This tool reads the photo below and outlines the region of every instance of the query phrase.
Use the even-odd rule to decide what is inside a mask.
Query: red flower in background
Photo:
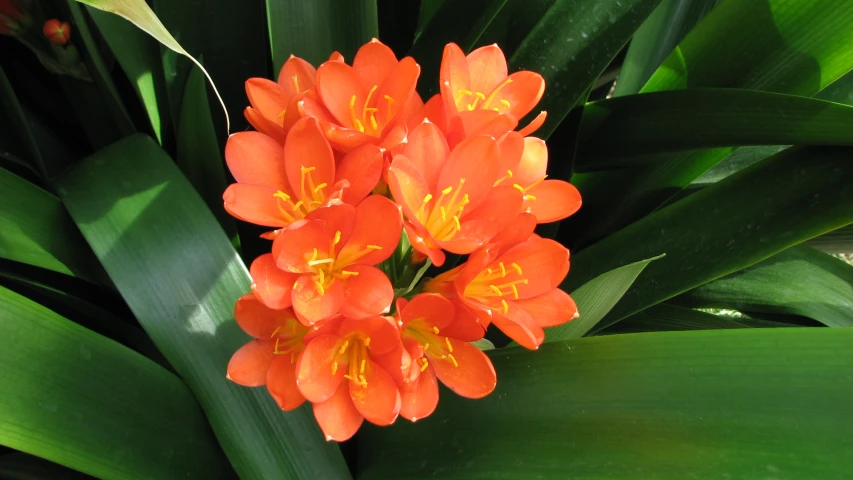
[[[56,19],[48,19],[43,26],[43,33],[50,42],[56,45],[65,45],[70,38],[71,32],[71,26],[66,22],[61,22]]]

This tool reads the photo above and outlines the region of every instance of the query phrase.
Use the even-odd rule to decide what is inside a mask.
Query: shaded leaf
[[[751,328],[740,322],[741,318],[732,318],[721,315],[708,313],[688,308],[681,307],[667,303],[661,303],[630,316],[597,333],[602,335],[665,331],[730,329],[737,328]]]

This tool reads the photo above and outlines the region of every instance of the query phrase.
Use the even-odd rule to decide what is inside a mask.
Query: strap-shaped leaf
[[[698,330],[710,330],[744,328],[750,327],[739,322],[742,318],[733,318],[704,312],[688,308],[681,307],[667,303],[661,303],[630,316],[609,327],[597,333],[601,335],[665,331]]]
[[[233,352],[250,339],[234,323],[232,313],[236,299],[249,290],[250,281],[247,271],[210,211],[165,153],[149,137],[133,136],[87,159],[58,180],[60,193],[69,211],[146,332],[195,393],[231,463],[242,478],[345,478],[349,476],[337,446],[325,442],[308,407],[289,413],[281,412],[263,388],[253,389],[238,386],[224,379],[226,366]]]

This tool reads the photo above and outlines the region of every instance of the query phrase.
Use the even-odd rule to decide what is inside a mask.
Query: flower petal
[[[447,337],[468,342],[482,339],[485,334],[485,328],[480,322],[478,316],[471,311],[465,304],[457,299],[451,301],[455,308],[455,314],[452,321],[442,329],[440,329],[440,334]]]
[[[261,303],[254,294],[246,294],[236,301],[234,312],[235,321],[242,330],[253,337],[259,339],[267,340],[271,339],[274,332],[281,327],[287,325],[289,318],[296,318],[293,314],[292,310],[274,310]]]
[[[459,189],[461,183],[460,199],[462,194],[468,194],[470,203],[466,207],[466,211],[470,211],[477,207],[485,198],[498,176],[499,168],[499,148],[494,138],[487,136],[478,136],[464,140],[453,149],[438,179],[438,192],[448,187]]]
[[[502,51],[497,44],[494,44],[478,48],[468,54],[466,58],[470,79],[470,86],[469,90],[473,92],[481,92],[487,96],[502,82],[506,79],[508,73],[506,60]]]
[[[515,219],[495,236],[492,239],[489,244],[489,249],[498,255],[502,252],[506,251],[518,244],[529,239],[534,232],[537,222],[536,217],[530,213],[522,212],[517,215]]]
[[[370,338],[368,347],[371,355],[380,355],[385,354],[393,350],[400,345],[400,332],[396,323],[390,317],[378,316],[360,319],[351,319],[345,318],[342,322],[338,334],[344,336],[351,334],[358,333],[362,334]]]
[[[354,58],[352,67],[364,86],[368,88],[382,85],[398,62],[396,57],[392,50],[378,40],[374,38],[359,49]]]
[[[508,79],[512,81],[500,90],[497,97],[510,103],[509,112],[517,118],[522,118],[534,108],[541,98],[545,89],[545,83],[543,78],[540,74],[529,71],[521,71],[511,74]]]
[[[511,187],[493,187],[482,203],[470,213],[463,216],[461,223],[461,229],[454,235],[452,239],[439,242],[443,249],[454,253],[463,254],[470,253],[488,242],[497,234],[514,220],[522,205],[522,196],[519,191]]]
[[[240,385],[251,387],[263,386],[266,381],[267,372],[274,356],[274,342],[267,340],[252,340],[244,345],[233,354],[228,364],[226,378]]]
[[[325,106],[337,120],[339,125],[352,128],[353,124],[351,117],[351,102],[355,95],[355,103],[352,107],[357,113],[362,111],[367,95],[367,91],[360,78],[350,66],[342,62],[330,61],[320,66],[317,73],[317,90],[322,101]]]
[[[508,113],[502,113],[492,110],[479,109],[470,111],[461,111],[458,115],[463,130],[466,137],[470,137],[478,135],[487,135],[495,138],[499,138],[506,133],[516,128],[518,122],[517,118]]]
[[[390,257],[398,244],[401,233],[402,221],[400,208],[389,199],[380,195],[371,195],[362,201],[356,208],[355,226],[349,239],[338,255],[336,265],[343,267],[354,264],[375,265]],[[362,253],[369,248],[369,253]]]
[[[291,55],[289,59],[285,62],[279,72],[278,79],[278,83],[284,91],[288,99],[291,99],[298,94],[308,90],[314,87],[316,74],[316,69],[308,62],[298,57]]]
[[[275,195],[278,190],[266,186],[235,183],[230,185],[223,194],[224,207],[226,211],[237,219],[263,226],[274,227],[282,227],[289,223],[279,209]]]
[[[364,418],[355,407],[351,399],[347,382],[342,382],[335,394],[323,403],[314,403],[313,408],[315,419],[323,432],[327,441],[336,441],[340,442],[350,439],[358,430],[363,422]]]
[[[511,281],[521,278],[527,279],[527,283],[516,285],[519,299],[525,299],[544,294],[559,286],[568,271],[569,261],[569,251],[562,245],[552,240],[534,237],[508,250],[497,259],[506,265],[507,271],[506,281]],[[516,263],[523,273],[519,274],[514,270],[510,271],[509,266]]]
[[[426,120],[437,125],[440,130],[446,130],[446,117],[444,109],[444,103],[440,94],[435,94],[428,100],[422,108],[411,116],[408,121],[408,126],[411,131]]]
[[[454,97],[460,95],[460,90],[470,90],[470,77],[468,65],[465,55],[459,46],[454,43],[450,43],[445,46],[440,67],[440,85],[448,83],[451,105],[455,105]]]
[[[334,368],[335,358],[338,350],[341,336],[327,334],[315,337],[307,344],[298,361],[295,368],[296,375],[295,380],[300,393],[309,401],[313,403],[323,402],[333,396],[341,383],[346,370],[343,366]]]
[[[422,175],[430,191],[437,191],[438,179],[442,169],[450,154],[450,150],[444,135],[434,123],[424,122],[410,131],[407,142],[402,150],[402,154],[410,160]]]
[[[412,57],[405,57],[397,63],[384,82],[375,93],[371,100],[371,105],[378,109],[376,116],[380,125],[390,126],[396,119],[397,114],[402,111],[414,93],[420,71],[420,67]]]
[[[381,139],[354,129],[332,125],[324,131],[327,137],[336,150],[346,153],[364,144],[377,144]]]
[[[434,370],[432,368],[428,368],[419,375],[415,385],[409,389],[403,389],[401,392],[401,401],[400,416],[413,422],[427,417],[435,411],[439,398],[438,384]]]
[[[227,165],[235,179],[241,184],[261,185],[277,189],[286,189],[288,184],[287,179],[287,173],[284,167],[284,151],[279,143],[272,138],[259,132],[246,131],[233,134],[228,138],[225,148],[225,157]]]
[[[335,181],[336,183],[346,179],[350,186],[344,189],[342,201],[353,205],[357,204],[373,191],[379,181],[382,173],[384,162],[382,150],[378,146],[367,144],[356,148],[345,155],[337,167]]]
[[[338,313],[344,301],[344,290],[340,280],[334,279],[320,291],[312,275],[301,275],[295,283],[291,295],[294,311],[302,322],[310,325],[333,316]]]
[[[513,173],[500,185],[510,185],[517,182],[515,173],[523,154],[525,146],[525,139],[519,134],[513,131],[509,131],[498,139],[500,150],[500,166],[499,170],[502,175],[508,171]]]
[[[540,326],[532,319],[530,315],[519,307],[513,302],[508,302],[509,308],[506,315],[498,313],[493,313],[491,322],[505,334],[526,348],[534,350],[538,348],[544,339],[544,332]]]
[[[291,306],[291,291],[293,286],[300,274],[287,272],[277,267],[273,255],[270,253],[259,256],[251,265],[250,272],[252,279],[252,290],[257,298],[269,309],[283,309]],[[258,338],[270,338],[262,336]]]
[[[548,152],[546,144],[544,140],[534,137],[526,137],[524,140],[524,147],[521,159],[514,171],[513,182],[525,187],[542,178],[546,175],[548,160]]]
[[[545,180],[526,192],[536,198],[526,200],[525,204],[529,212],[536,216],[538,223],[548,223],[564,219],[576,213],[580,208],[582,202],[580,192],[570,183],[559,180]]]
[[[332,234],[332,238],[336,237],[338,232],[340,232],[340,238],[337,247],[337,251],[346,244],[352,233],[355,223],[356,215],[355,217],[356,210],[354,206],[349,204],[335,204],[319,208],[306,215],[306,219],[313,221],[325,228],[328,233]],[[328,243],[324,248],[324,253],[328,248]]]
[[[367,382],[366,386],[350,381],[349,385],[351,398],[355,407],[364,418],[370,422],[381,426],[390,425],[398,416],[401,406],[400,394],[391,376],[380,366],[369,358],[365,366],[364,376]]]
[[[496,383],[496,374],[491,362],[487,356],[477,348],[466,342],[453,339],[449,339],[455,364],[450,358],[443,359],[432,357],[428,358],[438,378],[442,383],[459,395],[468,398],[483,398],[494,390]]]
[[[422,293],[415,296],[401,311],[401,319],[404,329],[410,321],[420,320],[425,321],[428,326],[438,328],[442,334],[445,327],[452,322],[455,314],[455,309],[452,303],[441,295],[434,293]]]
[[[251,107],[246,107],[244,110],[244,116],[249,123],[253,127],[258,131],[276,140],[279,144],[283,145],[286,138],[286,132],[282,127],[263,116],[259,111],[254,109]]]
[[[369,265],[352,265],[345,270],[356,274],[343,280],[345,300],[340,308],[340,313],[349,318],[359,319],[388,313],[394,298],[394,290],[386,274],[377,268]]]
[[[289,97],[279,84],[270,80],[263,78],[250,78],[245,83],[245,88],[248,99],[253,108],[257,110],[266,118],[280,124],[282,114],[286,109],[288,105]]]
[[[266,386],[271,396],[282,410],[291,411],[302,405],[306,400],[299,390],[296,383],[296,365],[292,360],[290,355],[276,355],[271,364],[267,373]]]
[[[401,207],[407,218],[411,221],[416,218],[416,213],[429,193],[430,189],[422,172],[414,162],[404,155],[397,155],[392,162],[388,172],[388,178],[389,188],[395,200]]]
[[[323,191],[327,195],[335,181],[335,164],[333,152],[321,129],[317,120],[311,117],[304,117],[297,122],[290,131],[284,146],[284,163],[292,191],[302,200],[306,202],[315,197],[315,192]],[[326,185],[325,189],[320,188],[322,184]]]
[[[277,266],[283,270],[296,273],[308,273],[313,272],[313,268],[308,263],[315,249],[320,253],[319,259],[326,258],[330,244],[333,240],[334,233],[316,221],[306,220],[299,220],[286,229],[280,232],[273,242],[272,253],[275,258]]]
[[[546,328],[563,324],[579,316],[578,310],[574,301],[567,293],[557,288],[545,294],[515,302],[518,306],[528,313],[533,320],[541,327]]]
[[[414,250],[424,256],[423,261],[429,258],[435,267],[441,267],[444,263],[446,259],[446,254],[438,247],[434,247],[427,245],[425,237],[428,233],[421,233],[419,229],[409,222],[404,222],[403,226],[409,240]]]

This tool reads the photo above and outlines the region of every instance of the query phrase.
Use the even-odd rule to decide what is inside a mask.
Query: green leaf
[[[175,376],[146,358],[67,320],[39,305],[4,288],[0,288],[0,336],[4,341],[0,356],[4,369],[0,384],[0,443],[7,446],[101,478],[229,478],[229,469],[200,409],[188,388]]]
[[[623,62],[613,95],[618,97],[638,93],[662,62],[695,25],[711,11],[722,0],[663,0],[659,5],[634,34]]]
[[[536,110],[548,110],[548,118],[536,135],[546,139],[556,128],[587,89],[596,79],[661,0],[557,0],[546,13],[520,45],[509,61],[510,71],[529,70],[539,72],[545,78],[546,92]]]
[[[176,163],[204,200],[230,238],[235,239],[237,232],[234,219],[224,210],[222,196],[227,186],[224,161],[215,132],[208,104],[207,90],[203,75],[199,69],[193,68],[190,73],[184,91],[177,132],[177,146]]]
[[[153,39],[123,18],[89,7],[88,11],[135,90],[145,110],[152,128],[159,142],[163,143],[164,135],[168,135],[170,124],[159,46]]]
[[[350,61],[359,47],[371,39],[379,36],[376,0],[351,0],[343,2],[333,2],[328,0],[307,2],[299,0],[266,0],[271,49],[276,72],[291,54],[302,58],[316,66],[327,60],[333,51],[338,51]]]
[[[853,253],[853,226],[846,226],[830,232],[821,236],[809,240],[806,244],[811,247],[824,252],[836,254],[839,253]]]
[[[580,316],[566,324],[548,329],[546,333],[546,341],[551,342],[582,337],[590,331],[619,301],[625,293],[650,262],[663,258],[665,254],[625,265],[600,275],[571,292],[571,296],[576,303]]]
[[[2,134],[9,134],[8,141],[18,144],[20,150],[19,155],[25,155],[27,160],[26,164],[31,166],[42,178],[47,178],[48,174],[37,144],[27,123],[24,112],[10,83],[4,71],[0,67],[0,118],[7,127],[2,129]],[[11,148],[4,140],[4,149]]]
[[[85,160],[58,180],[59,192],[74,219],[144,329],[196,395],[232,465],[243,478],[347,478],[349,474],[336,445],[325,442],[308,405],[292,413],[282,413],[264,389],[248,389],[225,380],[225,369],[232,354],[249,339],[234,322],[232,314],[235,301],[249,290],[250,279],[245,268],[210,211],[171,160],[146,136],[133,136]]]
[[[751,146],[739,148],[726,157],[709,170],[694,180],[690,186],[705,186],[709,184],[717,182],[745,168],[780,152],[785,149],[790,147],[790,145],[774,145],[770,146]]]
[[[828,145],[851,146],[853,141],[849,125],[853,125],[853,107],[809,98],[746,90],[722,89],[692,89],[688,90],[652,93],[615,98],[590,103],[584,108],[579,150],[575,162],[575,171],[590,171],[627,166],[635,166],[642,162],[655,162],[655,157],[648,159],[641,156],[684,150],[745,145]]]
[[[484,399],[472,401],[443,390],[436,413],[414,424],[399,420],[392,427],[366,428],[359,438],[358,479],[427,479],[632,479],[741,478],[840,479],[848,477],[853,417],[848,415],[853,387],[851,377],[853,329],[747,329],[724,331],[672,332],[585,338],[543,345],[537,352],[506,348],[488,352],[498,374],[497,390]]]
[[[691,307],[720,308],[769,313],[799,315],[811,318],[831,327],[852,327],[853,321],[853,266],[809,247],[799,246],[786,250],[748,268],[700,286],[674,299],[678,304]]]
[[[747,267],[791,246],[853,222],[853,193],[846,179],[853,173],[850,148],[828,147],[811,147],[786,150],[662,209],[573,255],[571,272],[563,286],[568,292],[604,271],[663,252],[667,257],[651,264],[599,326],[603,327],[653,305],[714,279]]]
[[[156,39],[166,47],[186,57],[197,65],[204,73],[222,105],[226,120],[226,130],[230,130],[230,122],[227,109],[212,80],[202,65],[188,53],[180,45],[163,25],[148,5],[145,0],[75,0],[81,3],[95,8],[121,16],[135,25]]]
[[[799,0],[764,0],[760,1],[726,1],[716,7],[681,43],[644,87],[643,92],[690,88],[740,88],[808,96],[812,96],[853,68],[853,55],[849,55],[849,46],[853,41],[853,4],[845,0],[829,0],[818,2]],[[620,171],[576,175],[571,181],[582,192],[584,207],[575,218],[565,224],[561,237],[563,243],[584,244],[613,232],[647,215],[730,153],[732,149],[722,148],[707,151],[677,154],[652,166],[644,165]]]
[[[4,192],[0,206],[0,257],[74,276],[96,283],[100,283],[106,280],[105,274],[60,201],[56,197],[23,179],[4,169],[0,169],[0,191]]]
[[[664,331],[699,330],[709,330],[743,328],[750,328],[740,322],[741,318],[733,318],[715,314],[707,313],[666,303],[661,303],[630,316],[597,333],[601,335]]]

